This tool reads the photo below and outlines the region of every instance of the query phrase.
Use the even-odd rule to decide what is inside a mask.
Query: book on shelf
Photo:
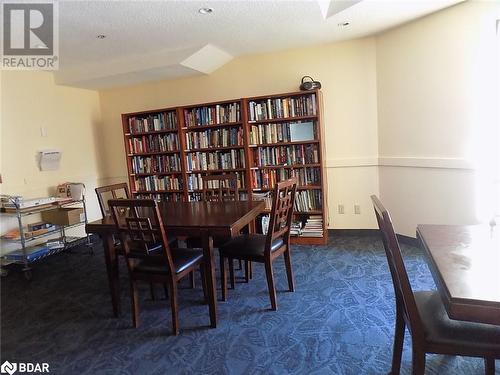
[[[188,190],[203,190],[203,181],[201,173],[194,173],[187,176],[187,184]],[[245,176],[244,172],[233,172],[236,176],[237,180],[237,185],[238,189],[244,189],[246,185],[245,184]],[[208,181],[208,189],[218,189],[220,181],[215,180],[213,181]]]
[[[290,231],[290,236],[300,236],[302,233],[302,222],[299,220],[293,220],[291,224]]]
[[[178,144],[178,138],[177,134],[162,134],[146,135],[139,137],[128,138],[129,149],[132,154],[137,153],[161,152],[172,151],[176,151],[179,149]]]
[[[181,172],[181,162],[180,157],[177,153],[173,155],[162,155],[142,157],[137,156],[132,158],[132,172],[136,174],[141,173],[154,173],[177,172]]]
[[[175,111],[171,111],[167,112],[163,112],[155,114],[133,116],[128,118],[129,130],[128,128],[130,134],[145,132],[167,130],[173,130],[177,128],[177,120]]]
[[[322,195],[320,190],[305,190],[303,191],[298,191],[295,198],[295,211],[300,212],[316,211],[322,209]]]
[[[297,177],[299,186],[317,185],[321,185],[321,173],[319,167],[302,167],[298,168],[266,169],[253,170],[251,171],[252,183],[252,189],[273,189],[276,183],[293,177]]]
[[[313,141],[318,139],[315,128],[314,123],[310,121],[300,121],[296,122],[274,123],[252,125],[250,129],[250,143],[254,145],[274,143],[294,142],[303,141]]]
[[[316,93],[299,96],[280,98],[271,98],[259,100],[253,100],[249,101],[249,121],[259,121],[284,118],[292,117],[311,116],[316,116],[317,112],[316,99]]]
[[[191,152],[186,155],[187,169],[188,171],[199,170],[213,170],[230,169],[245,168],[245,157],[243,149],[235,150],[207,152]]]
[[[210,129],[202,131],[194,131],[186,132],[186,146],[187,150],[205,148],[229,147],[232,146],[243,146],[243,131],[242,127],[230,127],[232,128],[218,129]]]
[[[145,177],[140,177],[136,178],[135,183],[135,187],[137,191],[147,191],[170,190],[182,190],[182,178],[169,176],[164,176],[160,177],[156,176],[149,176]]]
[[[260,167],[263,166],[287,165],[306,164],[315,164],[319,163],[319,149],[317,144],[309,144],[305,145],[301,145],[283,146],[278,146],[258,147],[252,150],[255,165]]]
[[[184,119],[186,127],[204,126],[237,122],[241,121],[240,106],[240,102],[235,102],[233,103],[219,104],[208,106],[197,107],[188,109],[184,109]]]
[[[138,199],[153,199],[157,201],[176,202],[182,202],[184,201],[182,193],[138,193],[134,195]]]

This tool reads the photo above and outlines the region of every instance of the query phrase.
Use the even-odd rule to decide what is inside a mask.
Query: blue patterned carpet
[[[137,329],[131,328],[128,291],[126,287],[122,290],[123,317],[116,319],[112,317],[102,252],[99,247],[93,257],[81,249],[54,257],[38,265],[34,272],[34,280],[29,284],[15,271],[1,281],[1,361],[22,362],[49,362],[51,373],[61,374],[388,374],[391,362],[394,312],[393,290],[381,242],[375,237],[337,236],[325,247],[293,247],[293,262],[297,292],[288,293],[283,261],[275,262],[278,297],[278,312],[269,311],[270,304],[262,265],[254,265],[254,278],[249,284],[238,283],[235,290],[229,290],[229,302],[218,303],[219,323],[218,329],[209,329],[208,307],[202,304],[202,288],[188,289],[186,282],[180,291],[180,313],[181,335],[172,337],[169,303],[165,300],[150,301],[147,284],[141,292],[141,326]],[[484,374],[483,361],[473,358],[427,355],[427,374]],[[404,246],[408,269],[415,290],[435,288],[431,276],[419,250]],[[406,336],[401,373],[409,375],[411,364],[410,338]],[[123,263],[122,285],[126,286],[126,269]],[[162,293],[158,286],[157,295]]]

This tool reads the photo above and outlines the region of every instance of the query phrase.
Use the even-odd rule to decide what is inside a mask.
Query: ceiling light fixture
[[[201,14],[205,14],[204,15],[210,14],[214,12],[214,9],[213,8],[203,7],[205,8],[201,8],[197,11]]]
[[[340,22],[342,23],[338,23],[338,27],[343,28],[345,28],[349,26],[350,24],[350,22]]]
[[[95,37],[98,39],[105,39],[106,37],[106,35],[102,34],[100,34]]]

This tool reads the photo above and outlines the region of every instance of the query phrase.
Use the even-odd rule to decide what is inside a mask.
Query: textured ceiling
[[[139,83],[150,80],[166,79],[198,74],[208,74],[237,56],[279,50],[356,38],[372,34],[458,3],[464,0],[319,0],[219,1],[63,1],[59,1],[60,71],[55,73],[56,82],[85,88],[102,88]],[[197,10],[203,7],[212,7],[215,11],[209,15],[202,15]],[[340,28],[338,24],[347,21],[351,23],[348,28]],[[106,39],[96,39],[97,34],[107,35]]]

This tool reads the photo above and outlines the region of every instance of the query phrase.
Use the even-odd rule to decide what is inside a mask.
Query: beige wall
[[[376,38],[377,58],[377,92],[380,171],[380,190],[381,198],[392,212],[398,232],[414,236],[416,223],[472,223],[483,218],[476,208],[483,203],[492,203],[479,201],[486,196],[484,185],[477,186],[478,176],[484,175],[482,168],[496,156],[488,147],[498,128],[498,67],[495,22],[500,16],[500,4],[493,2],[467,2],[429,16],[380,35]]]
[[[330,228],[365,228],[374,227],[375,223],[369,201],[369,194],[378,193],[378,176],[376,167],[372,166],[378,155],[375,53],[375,40],[370,38],[283,52],[249,56],[236,59],[212,74],[170,81],[157,82],[131,87],[100,91],[103,124],[99,144],[99,156],[103,161],[103,174],[113,181],[126,180],[126,168],[120,115],[127,112],[259,95],[296,91],[301,77],[307,74],[322,82],[323,90],[329,192]],[[334,209],[340,203],[345,204],[345,215],[337,215]],[[354,204],[361,204],[361,215],[354,215]]]
[[[32,198],[54,194],[56,185],[65,181],[85,183],[87,189],[89,202],[89,218],[99,218],[100,214],[93,190],[97,183],[99,168],[96,152],[96,141],[99,137],[100,109],[98,92],[54,85],[52,74],[44,72],[16,71],[2,71],[1,76],[1,125],[0,129],[1,157],[0,172],[4,178],[0,187],[2,194],[14,194]],[[63,154],[59,171],[39,171],[36,160],[37,152],[43,149],[60,149]],[[7,221],[4,216],[2,220],[2,231],[13,224]],[[42,138],[40,129],[43,125],[47,130],[47,136]]]

